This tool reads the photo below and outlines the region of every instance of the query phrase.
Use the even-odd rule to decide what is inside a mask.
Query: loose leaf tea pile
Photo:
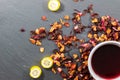
[[[46,27],[41,27],[37,29],[30,32],[31,33],[30,42],[35,45],[40,46],[42,45],[42,39],[43,41],[45,37],[46,38],[49,40],[53,41],[56,45],[57,46],[56,49],[54,49],[52,54],[51,55],[52,60],[53,58],[54,64],[52,68],[52,72],[56,74],[58,72],[63,79],[64,80],[94,80],[92,76],[90,74],[88,70],[88,57],[90,53],[91,49],[99,43],[105,41],[113,40],[118,41],[120,41],[120,22],[116,19],[112,17],[107,15],[103,16],[101,16],[93,10],[93,4],[89,5],[87,9],[85,9],[82,11],[80,11],[76,9],[74,11],[72,19],[69,15],[65,15],[64,18],[65,19],[60,19],[60,20],[58,23],[57,21],[50,25],[50,28],[48,32],[45,28]],[[90,24],[87,26],[84,25],[81,21],[81,17],[86,16],[84,15],[89,14],[90,16]],[[85,29],[89,29],[88,34],[86,37],[88,37],[88,40],[85,40],[76,36],[79,34],[80,35],[81,33],[85,31]],[[68,27],[66,28],[72,27],[72,29],[69,34],[70,35],[65,35],[62,30],[63,27]],[[76,53],[74,53],[71,55],[69,54],[72,49],[76,49],[80,52]],[[72,24],[73,26],[70,25],[69,21],[72,21]]]

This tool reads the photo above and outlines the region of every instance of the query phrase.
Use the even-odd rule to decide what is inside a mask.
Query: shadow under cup
[[[106,42],[102,42],[95,46],[90,53],[88,60],[88,67],[89,71],[93,77],[97,80],[120,80],[120,42],[114,41],[104,41]]]

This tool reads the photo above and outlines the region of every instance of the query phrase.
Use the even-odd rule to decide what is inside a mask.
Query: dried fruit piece
[[[78,58],[78,54],[73,54],[73,58],[75,59]]]
[[[43,68],[51,68],[53,65],[53,59],[50,57],[45,57],[41,60],[41,64]]]
[[[88,33],[88,38],[92,38],[94,36],[90,33]]]
[[[58,67],[57,70],[60,74],[63,70],[61,69],[63,68]]]
[[[65,21],[64,26],[69,27],[70,27],[70,25],[67,21],[66,23]]]
[[[40,47],[40,52],[43,53],[44,51],[44,47]]]
[[[77,76],[73,79],[75,80],[79,80],[79,77]]]
[[[109,27],[106,31],[107,34],[109,35],[111,33],[111,29]]]
[[[118,26],[117,30],[120,31],[120,26]]]
[[[77,33],[81,33],[83,29],[83,25],[81,24],[76,24],[74,27],[74,32]]]
[[[35,30],[36,35],[37,34],[40,34],[40,32],[38,28]]]
[[[43,16],[42,15],[41,20],[46,21],[47,19],[47,17],[46,16]]]
[[[98,21],[98,19],[97,18],[93,18],[91,22],[93,23],[97,23]]]
[[[63,52],[65,50],[65,46],[63,44],[59,42],[57,42],[57,46],[60,48],[60,52]]]
[[[35,78],[39,78],[41,76],[42,72],[41,68],[38,66],[32,66],[30,69],[29,75],[31,76],[29,77]]]
[[[38,40],[36,40],[36,44],[37,46],[41,46],[43,44]]]
[[[77,65],[76,63],[72,63],[71,66],[70,70],[71,69],[73,70],[76,69]]]
[[[93,25],[92,27],[93,31],[97,31],[97,26]]]
[[[113,26],[117,26],[118,23],[116,21],[112,21],[111,23]]]
[[[65,15],[64,18],[66,20],[70,20],[70,16],[69,15]]]
[[[60,62],[58,61],[54,61],[54,62],[57,66],[61,66]]]
[[[113,34],[114,40],[117,40],[119,38],[119,34],[120,33],[116,32]]]
[[[55,75],[56,73],[56,72],[55,68],[52,68],[52,71]]]
[[[28,40],[33,44],[37,43],[35,42],[37,41],[31,38]]]

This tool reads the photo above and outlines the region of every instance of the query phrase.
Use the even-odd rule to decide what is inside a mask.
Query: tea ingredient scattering
[[[50,26],[50,29],[47,31],[44,26],[30,32],[31,34],[30,41],[32,44],[41,45],[42,39],[43,41],[45,37],[46,38],[56,44],[56,48],[51,51],[51,56],[50,56],[53,61],[52,71],[54,74],[59,73],[63,80],[94,80],[92,76],[90,74],[88,70],[88,57],[90,53],[91,49],[99,43],[105,41],[113,40],[118,41],[120,41],[120,24],[118,20],[108,15],[102,16],[101,16],[93,10],[93,6],[91,3],[87,8],[82,11],[75,9],[73,13],[73,17],[68,16],[70,15],[65,15],[63,18],[65,19],[61,19],[60,17],[59,21],[57,21],[53,22]],[[82,17],[85,16],[87,15],[85,14],[90,15],[90,24],[87,26],[85,26],[82,22]],[[70,35],[65,35],[62,30],[62,28],[66,28],[65,27],[70,28],[68,27],[72,27],[72,29],[69,34]],[[86,37],[87,39],[80,38],[76,35],[83,35],[82,33],[86,30],[84,29],[89,29]],[[73,52],[71,53],[72,49],[73,51],[75,49],[79,51],[77,52]],[[39,51],[44,52],[44,48]],[[70,21],[72,21],[72,25],[70,25]],[[66,69],[66,71],[63,70]]]

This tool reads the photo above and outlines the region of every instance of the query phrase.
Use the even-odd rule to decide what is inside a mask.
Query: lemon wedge
[[[59,10],[61,5],[60,0],[49,0],[48,5],[48,9],[51,11],[58,11]]]
[[[42,71],[40,67],[38,66],[32,66],[30,69],[30,70],[29,74],[31,78],[35,78],[35,79],[40,77],[42,73]]]
[[[53,65],[53,59],[50,57],[45,57],[41,60],[41,64],[43,68],[51,68]]]

